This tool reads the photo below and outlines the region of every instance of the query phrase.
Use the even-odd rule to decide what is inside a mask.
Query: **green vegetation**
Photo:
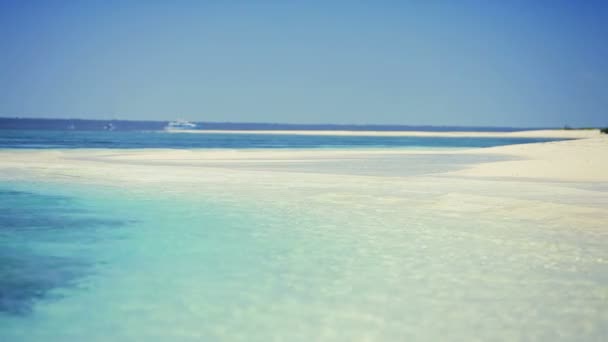
[[[603,128],[591,127],[580,127],[574,128],[568,125],[566,125],[562,128],[565,130],[594,130],[601,129],[599,130],[603,133],[607,133],[606,130],[608,130],[608,126],[607,128]]]
[[[601,129],[600,128],[601,133],[608,134],[608,127],[606,127]]]

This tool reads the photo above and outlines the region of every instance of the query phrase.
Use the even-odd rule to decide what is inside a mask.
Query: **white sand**
[[[598,130],[540,130],[513,132],[438,132],[416,131],[333,131],[329,130],[325,131],[315,130],[176,130],[167,132],[178,134],[184,133],[193,134],[259,134],[282,135],[321,135],[354,136],[381,136],[444,137],[518,137],[541,138],[587,138],[597,136],[600,134]]]
[[[345,204],[356,210],[396,210],[400,207],[417,207],[423,210],[435,210],[442,215],[474,215],[490,219],[499,218],[541,220],[591,229],[600,228],[608,218],[608,137],[595,131],[544,131],[525,133],[529,136],[544,137],[567,136],[580,138],[575,140],[462,150],[413,150],[401,149],[369,150],[175,150],[161,149],[127,150],[0,150],[0,180],[48,180],[102,184],[113,186],[133,186],[156,187],[161,191],[202,191],[219,198],[225,193],[236,193],[244,198],[251,195],[258,199],[285,198],[289,197]],[[510,136],[522,133],[501,133]]]
[[[207,203],[223,205],[239,219],[238,206],[253,208],[261,220],[241,231],[228,226],[230,236],[243,234],[261,249],[270,247],[274,255],[251,260],[266,263],[259,269],[273,276],[255,278],[263,294],[274,289],[287,289],[270,304],[256,292],[248,291],[235,315],[227,316],[254,332],[260,327],[250,323],[249,313],[269,319],[284,313],[311,310],[310,318],[328,310],[337,320],[327,320],[329,326],[351,317],[377,320],[381,331],[411,326],[431,331],[437,327],[437,316],[458,327],[438,330],[468,339],[470,329],[482,330],[481,339],[493,339],[496,329],[512,340],[522,337],[575,340],[583,334],[604,337],[607,299],[605,272],[608,266],[606,223],[608,219],[608,137],[590,132],[577,132],[579,140],[464,150],[166,150],[0,150],[0,180],[47,181],[101,185],[122,188],[135,198],[168,197],[188,206],[175,212],[187,220],[194,211],[205,212]],[[148,279],[154,286],[145,295],[157,294],[167,279],[179,279],[166,287],[197,305],[189,306],[169,295],[168,308],[179,308],[187,319],[199,320],[197,301],[206,298],[191,272],[192,263],[198,264],[195,273],[206,267],[205,260],[221,254],[207,253],[204,240],[209,235],[213,244],[226,241],[229,253],[239,253],[231,239],[214,239],[202,223],[200,232],[185,235],[180,227],[175,234],[164,235],[174,229],[171,216],[156,226],[135,228],[143,238],[133,254],[125,248],[134,244],[104,243],[102,250],[127,256],[129,270],[140,276],[116,284],[99,282],[108,291],[101,299],[133,297],[122,285],[139,284]],[[412,306],[412,319],[383,321],[384,311],[402,316],[398,308]],[[313,300],[301,308],[302,299],[309,301],[307,286],[329,294],[331,301]],[[350,303],[334,311],[338,298],[356,299],[366,310]],[[254,279],[226,272],[228,280]],[[534,132],[540,137],[571,132]],[[158,314],[148,316],[144,322],[157,322]],[[200,242],[201,255],[189,242]],[[136,267],[139,259],[153,267]],[[53,317],[70,317],[55,309]],[[167,237],[167,244],[149,243]],[[270,313],[258,310],[257,304],[270,309]],[[371,297],[366,291],[373,288],[379,291]],[[265,226],[278,227],[271,235]],[[133,313],[131,305],[123,313]],[[89,245],[81,246],[89,254]],[[283,245],[282,238],[292,242]]]
[[[452,176],[479,177],[489,178],[504,177],[519,179],[533,179],[540,181],[608,182],[608,135],[601,134],[596,130],[553,130],[503,133],[455,132],[451,133],[439,132],[397,132],[407,135],[451,136],[460,137],[484,134],[499,137],[547,137],[576,138],[576,140],[503,146],[489,148],[433,150],[384,149],[380,150],[171,150],[155,149],[133,150],[102,150],[98,149],[68,150],[8,150],[0,151],[0,171],[5,173],[9,170],[28,172],[50,172],[57,169],[64,169],[68,173],[91,165],[108,167],[110,163],[118,163],[122,165],[147,163],[178,166],[213,167],[229,168],[236,172],[253,163],[276,164],[313,163],[333,161],[384,157],[395,161],[405,155],[474,155],[481,156],[490,155],[507,157],[512,160],[478,163],[466,166],[462,169],[449,171],[445,174]],[[392,134],[388,132],[343,132],[347,134],[375,133],[379,135]],[[305,130],[297,134],[309,134]]]
[[[588,138],[564,141],[503,146],[469,151],[467,153],[496,153],[515,157],[521,160],[477,164],[468,169],[453,173],[461,175],[487,177],[500,177],[529,178],[541,180],[575,181],[590,182],[608,182],[608,135],[590,134]]]

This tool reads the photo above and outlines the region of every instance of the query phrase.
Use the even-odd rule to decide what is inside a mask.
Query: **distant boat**
[[[115,130],[116,127],[111,123],[108,123],[104,125],[103,129],[109,131],[111,131]]]
[[[185,130],[194,129],[198,126],[196,124],[185,120],[175,120],[177,121],[173,121],[169,122],[167,126],[165,126],[165,130],[171,131],[174,130]]]
[[[68,131],[69,130],[74,130],[76,127],[73,123],[67,126]]]

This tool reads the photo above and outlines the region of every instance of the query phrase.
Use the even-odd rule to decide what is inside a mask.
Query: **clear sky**
[[[148,119],[186,119],[202,121],[240,121],[251,122],[517,126],[608,126],[608,1],[319,1],[12,1],[0,0],[0,116]]]

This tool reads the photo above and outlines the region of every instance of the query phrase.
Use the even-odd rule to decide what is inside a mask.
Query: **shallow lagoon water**
[[[84,184],[14,182],[1,184],[3,273],[1,282],[0,339],[10,341],[249,340],[444,340],[531,339],[602,340],[606,335],[607,304],[605,234],[600,231],[579,231],[559,224],[498,216],[437,211],[427,204],[429,194],[388,205],[386,197],[365,197],[366,191],[341,192],[316,189],[271,189],[237,192],[230,187],[220,196],[203,186],[195,194],[184,187],[118,187]]]
[[[605,340],[608,333],[608,235],[605,230],[607,197],[605,185],[463,178],[442,174],[474,163],[500,160],[498,156],[445,154],[435,149],[433,154],[365,153],[292,151],[266,153],[234,151],[218,158],[191,150],[164,152],[110,150],[48,151],[59,158],[36,164],[43,151],[19,151],[26,164],[10,163],[0,173],[0,327],[0,341],[239,341],[464,340]]]

